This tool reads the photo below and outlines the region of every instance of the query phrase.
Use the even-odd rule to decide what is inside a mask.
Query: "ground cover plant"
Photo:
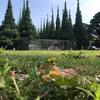
[[[99,68],[100,66],[100,51],[52,51],[8,51],[0,50],[0,99],[3,100],[56,100],[54,99],[63,100],[100,100],[100,89],[99,78],[96,78],[96,76],[99,76],[100,72]],[[73,68],[78,70],[79,71],[79,75],[74,77],[65,77],[63,78],[59,76],[54,75],[53,77],[51,76],[50,76],[48,81],[43,80],[38,74],[37,72],[38,70],[38,65],[42,63],[43,64],[48,67],[48,58],[49,60],[49,61],[53,59],[57,59],[54,61],[58,67],[62,69],[65,68]],[[45,73],[48,74],[50,73]]]

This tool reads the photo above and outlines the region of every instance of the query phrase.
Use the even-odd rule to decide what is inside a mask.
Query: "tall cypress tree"
[[[20,9],[19,21],[18,19],[17,27],[18,33],[20,30],[22,17],[22,13]]]
[[[46,33],[46,29],[45,20],[44,18],[43,28],[43,32],[41,36],[43,40],[44,39],[47,37],[45,37]]]
[[[76,18],[74,28],[74,32],[77,45],[77,49],[81,49],[82,47],[82,45],[83,47],[85,42],[84,39],[85,41],[84,36],[84,31],[82,21],[82,17],[79,4],[79,0],[77,0],[77,7]]]
[[[4,21],[2,23],[2,28],[8,28],[15,29],[16,27],[15,22],[15,18],[14,20],[12,8],[11,0],[8,0],[8,4],[5,16]]]
[[[18,25],[18,29],[20,32],[20,30],[24,23],[23,24],[25,17],[25,9],[26,11],[25,4],[25,0],[24,0],[23,4],[23,8],[22,13],[20,10],[20,13]]]
[[[48,19],[48,15],[47,14],[46,26],[45,32],[44,39],[50,39],[50,23]]]
[[[26,7],[25,0],[24,0],[23,5],[22,16],[22,20],[24,20],[26,9]]]
[[[72,26],[72,21],[70,11],[69,9],[69,21]]]
[[[56,35],[55,33],[56,39],[60,39],[60,22],[59,11],[59,7],[57,7],[57,11],[56,24],[56,33],[55,31]]]
[[[20,24],[19,31],[21,39],[21,40],[23,47],[22,46],[19,46],[23,48],[18,48],[21,49],[28,49],[28,46],[31,40],[35,38],[36,38],[36,31],[35,27],[32,23],[30,16],[30,13],[29,4],[28,0],[26,2],[26,6],[25,4],[25,0],[24,2],[22,14],[22,18]],[[24,45],[23,46],[23,44],[24,44]]]
[[[43,29],[42,20],[41,20],[39,32],[39,38],[43,38],[43,35],[42,37],[43,33]]]
[[[61,39],[65,40],[69,40],[69,33],[70,35],[69,30],[69,22],[67,10],[66,3],[65,1],[64,11],[63,9],[62,23],[61,30],[61,36],[60,34]]]
[[[41,34],[43,32],[42,21],[41,19],[40,30]]]
[[[45,20],[44,19],[43,28],[43,32],[45,32],[46,28],[45,24]]]
[[[36,34],[35,26],[33,25],[30,17],[30,11],[29,7],[28,0],[26,2],[26,8],[24,13],[24,8],[23,10],[23,14],[25,14],[21,16],[23,16],[22,19],[24,21],[23,24],[23,28],[21,36],[24,37],[30,38],[31,39],[35,38]]]
[[[73,28],[71,16],[70,11],[69,10],[69,18],[68,16],[69,20],[68,31],[69,34],[68,35],[68,40],[74,41],[74,39]]]
[[[3,23],[2,21],[1,29],[1,33],[0,36],[1,34],[0,39],[0,46],[5,47],[8,49],[14,47],[15,45],[15,43],[17,39],[17,31],[14,16],[13,18],[13,14],[11,0],[8,0],[8,4],[5,16]]]
[[[53,7],[52,9],[52,13],[50,26],[50,31],[49,38],[51,39],[55,39],[55,31],[54,22],[54,18]]]

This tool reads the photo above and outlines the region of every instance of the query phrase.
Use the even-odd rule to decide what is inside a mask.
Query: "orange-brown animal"
[[[69,77],[67,76],[72,77],[79,75],[78,71],[72,68],[60,69],[57,67],[55,63],[49,63],[49,72],[47,75],[45,72],[45,67],[47,67],[43,64],[40,64],[38,67],[38,72],[42,79],[46,81],[48,80],[48,75],[52,77],[60,76],[61,77]]]

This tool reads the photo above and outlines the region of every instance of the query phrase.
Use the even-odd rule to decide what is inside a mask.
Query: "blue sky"
[[[31,12],[31,16],[33,24],[37,26],[37,28],[40,23],[41,18],[43,20],[45,17],[45,20],[48,13],[48,16],[51,16],[51,9],[53,6],[54,10],[54,14],[56,17],[56,13],[57,7],[59,4],[60,11],[60,15],[62,18],[62,12],[64,5],[64,1],[66,0],[29,0],[29,4]],[[84,24],[85,23],[89,23],[92,18],[93,18],[94,14],[100,11],[100,0],[80,0],[80,8],[82,12],[82,16]],[[23,6],[23,0],[11,0],[12,2],[13,8],[14,18],[16,19],[16,23],[17,23],[19,18],[20,12]],[[70,8],[73,23],[75,22],[75,18],[76,10],[77,0],[67,0],[67,7],[68,11]],[[7,6],[7,4],[8,0],[0,0],[0,25],[2,21],[3,21],[5,13]]]

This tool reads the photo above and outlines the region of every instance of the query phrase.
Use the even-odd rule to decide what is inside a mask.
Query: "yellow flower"
[[[49,74],[51,77],[55,77],[60,75],[60,72],[58,71],[50,71]]]

